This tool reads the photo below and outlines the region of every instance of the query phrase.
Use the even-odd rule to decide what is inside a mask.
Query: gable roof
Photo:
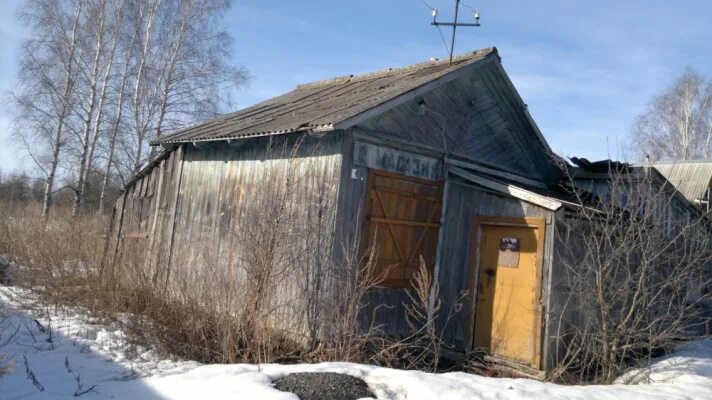
[[[241,110],[192,127],[184,129],[151,142],[152,145],[201,141],[210,141],[257,136],[265,136],[304,131],[327,131],[350,127],[349,121],[373,109],[423,86],[453,73],[498,57],[497,51],[495,47],[475,51],[455,58],[451,64],[446,61],[432,61],[395,69],[355,76],[353,75],[300,85],[292,91]]]
[[[700,199],[704,199],[708,188],[712,179],[712,161],[708,160],[702,160],[698,161],[686,161],[664,162],[645,164],[653,167],[663,175],[669,181],[691,202]]]

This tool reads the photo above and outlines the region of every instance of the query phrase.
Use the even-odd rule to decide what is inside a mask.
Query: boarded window
[[[381,274],[388,270],[384,284],[391,287],[408,287],[419,267],[419,259],[423,258],[428,268],[432,271],[435,262],[440,224],[442,203],[442,183],[402,175],[372,170],[369,175],[368,194],[365,210],[364,239],[364,250],[368,251],[375,245],[376,261],[376,273]]]

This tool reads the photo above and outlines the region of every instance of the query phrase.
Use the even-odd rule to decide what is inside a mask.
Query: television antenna
[[[454,22],[445,22],[437,21],[438,11],[436,8],[432,8],[432,15],[433,19],[430,25],[440,28],[441,26],[452,27],[452,31],[451,44],[449,50],[449,64],[452,64],[455,42],[456,35],[456,31],[457,27],[479,27],[480,25],[479,21],[480,17],[479,11],[473,9],[474,15],[475,23],[468,23],[458,22],[458,17],[461,0],[455,0],[455,5]]]

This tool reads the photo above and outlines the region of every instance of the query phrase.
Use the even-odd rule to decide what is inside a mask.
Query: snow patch
[[[498,399],[601,399],[647,400],[652,399],[712,399],[712,339],[688,344],[674,353],[656,360],[650,366],[625,374],[615,385],[565,386],[524,379],[490,378],[460,372],[437,374],[400,370],[350,363],[329,363],[288,365],[266,364],[203,365],[195,362],[163,359],[147,349],[134,358],[126,356],[125,334],[115,328],[98,324],[79,310],[50,311],[51,318],[38,318],[38,313],[22,309],[14,299],[16,295],[28,300],[30,295],[17,289],[0,287],[0,303],[5,305],[6,318],[0,324],[0,351],[17,363],[12,373],[0,379],[0,391],[2,399],[43,399],[72,398],[80,385],[85,389],[95,387],[80,396],[87,399],[240,399],[297,400],[295,395],[275,390],[272,380],[296,372],[332,372],[348,374],[363,379],[379,399],[413,400]],[[28,377],[30,370],[45,391],[40,390]]]

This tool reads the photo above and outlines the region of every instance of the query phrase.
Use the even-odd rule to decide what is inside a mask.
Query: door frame
[[[487,216],[476,216],[473,221],[470,245],[470,255],[468,264],[467,287],[467,300],[464,344],[467,351],[472,350],[474,345],[474,331],[476,314],[477,290],[479,275],[482,231],[485,226],[498,226],[532,228],[538,229],[537,257],[535,274],[536,278],[535,285],[535,291],[536,295],[533,302],[534,310],[534,331],[535,357],[536,361],[534,367],[541,370],[542,359],[541,355],[542,341],[543,312],[542,297],[542,280],[544,244],[546,237],[546,228],[545,217],[509,217]],[[506,360],[514,362],[520,363],[513,360]]]

